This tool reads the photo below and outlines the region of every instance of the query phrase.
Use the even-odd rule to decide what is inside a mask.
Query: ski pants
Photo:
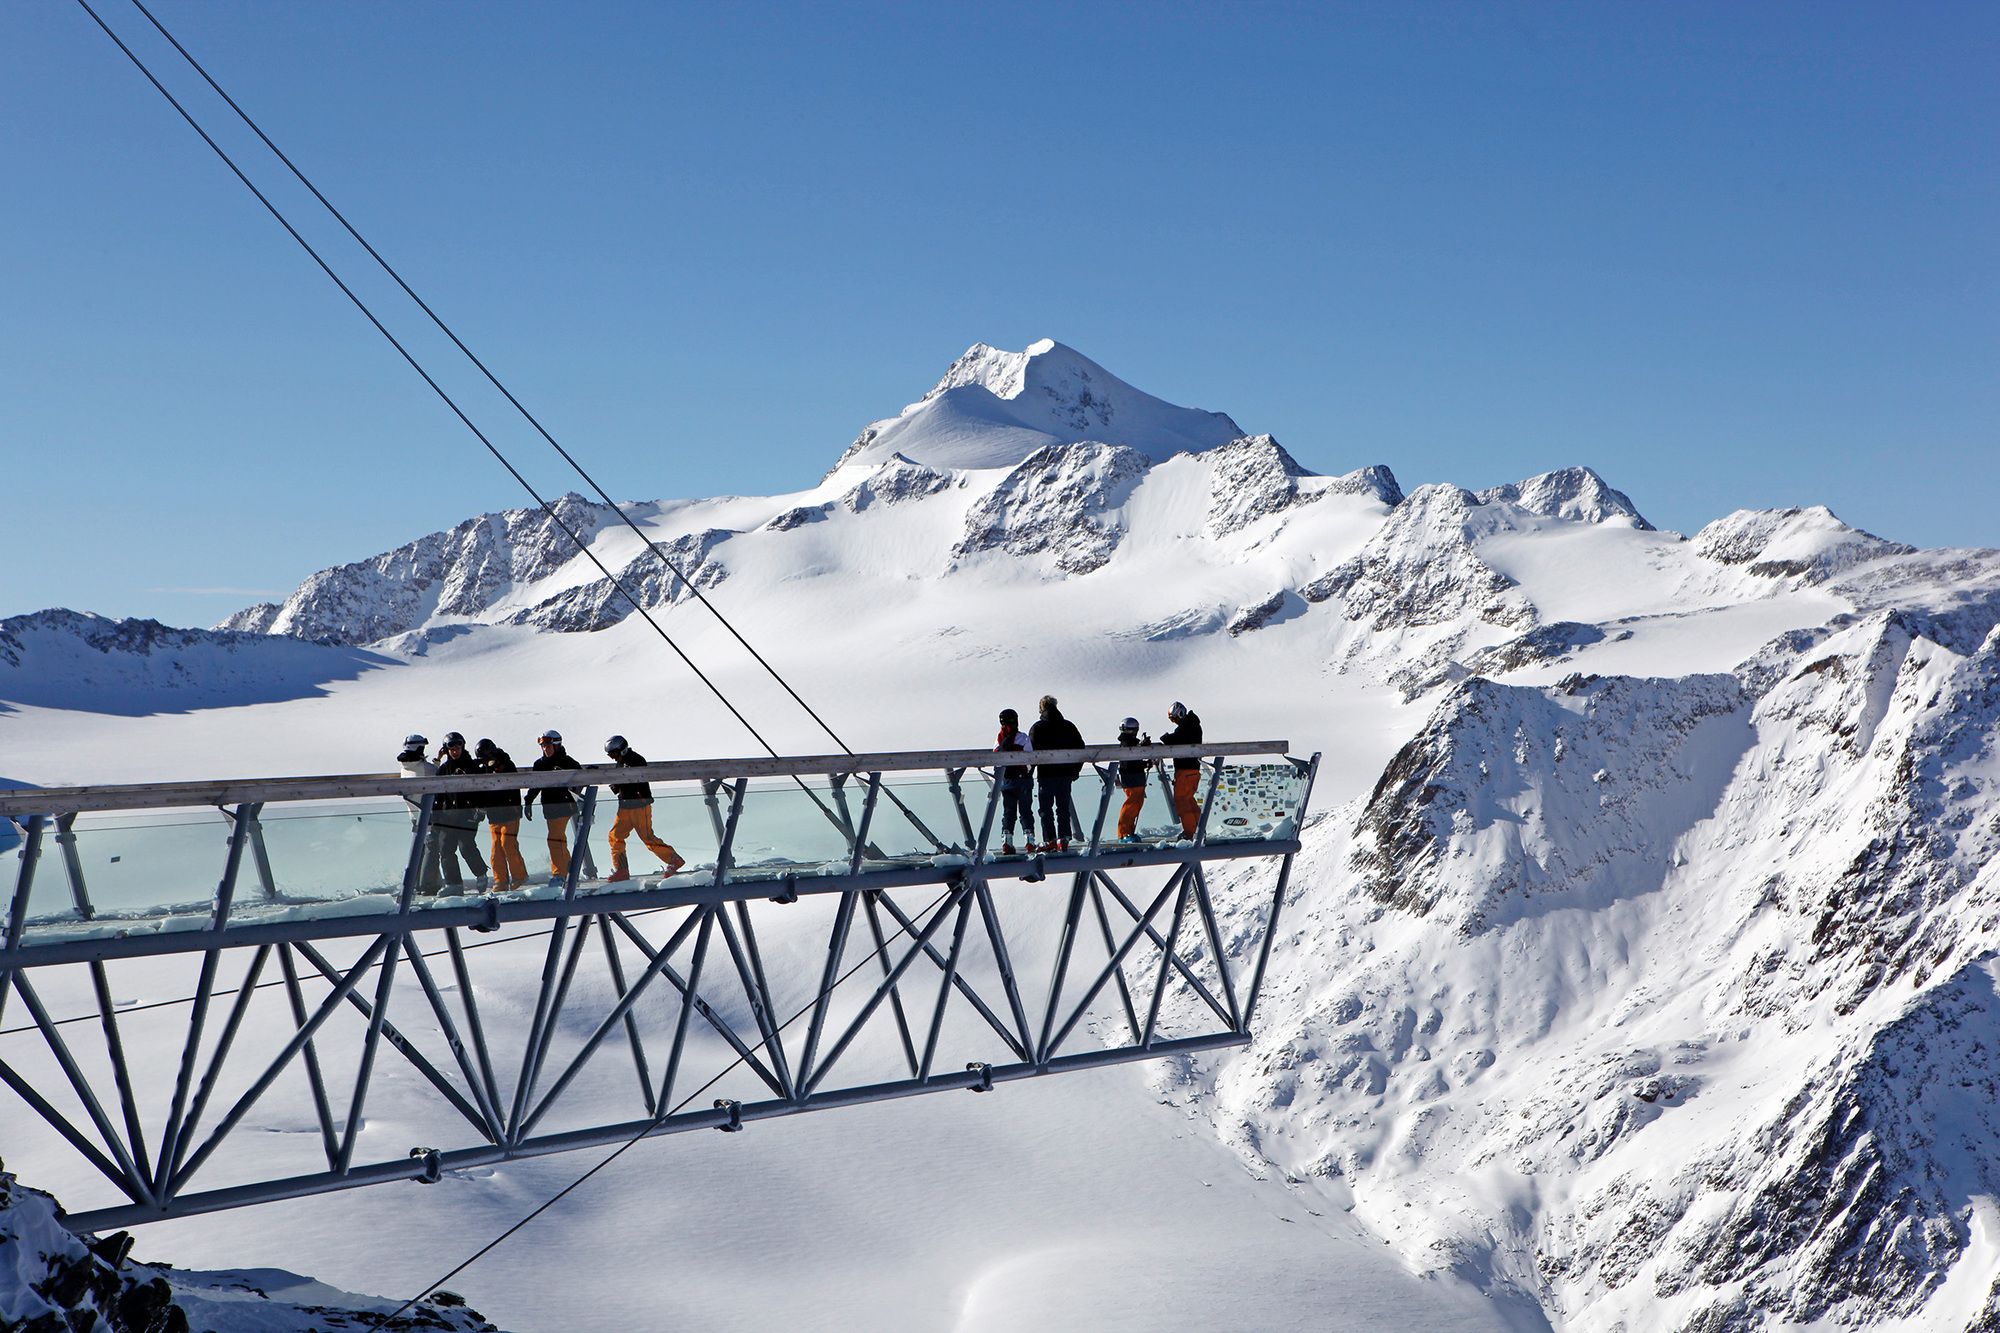
[[[528,873],[518,843],[519,810],[510,808],[496,808],[488,817],[491,845],[491,861],[496,880],[515,883],[525,882]]]
[[[573,816],[574,806],[566,808],[562,814],[550,814],[544,806],[551,873],[552,877],[564,877],[569,873],[571,856],[566,832]],[[594,868],[587,846],[581,852],[580,874],[584,878],[594,878]]]
[[[1119,838],[1135,836],[1138,818],[1146,798],[1147,790],[1145,785],[1142,781],[1139,785],[1123,788],[1124,800],[1119,813],[1117,829]]]
[[[1001,786],[1003,839],[1009,843],[1017,826],[1025,839],[1032,840],[1034,835],[1033,800],[1033,788],[1031,783]]]
[[[479,815],[471,810],[450,810],[435,814],[431,835],[443,881],[448,886],[456,887],[463,884],[458,862],[463,861],[467,872],[476,877],[486,875],[488,867],[478,848],[476,834]]]
[[[653,829],[651,802],[639,805],[620,805],[609,835],[613,874],[620,877],[629,873],[626,850],[627,840],[635,834],[666,866],[679,859],[676,849],[659,837]]]
[[[1072,790],[1074,779],[1061,776],[1052,776],[1044,772],[1039,781],[1039,808],[1044,844],[1074,838],[1081,839],[1081,834],[1077,827]]]
[[[1201,775],[1200,769],[1175,770],[1174,779],[1175,807],[1183,828],[1184,836],[1191,841],[1196,835],[1200,814],[1196,793]]]

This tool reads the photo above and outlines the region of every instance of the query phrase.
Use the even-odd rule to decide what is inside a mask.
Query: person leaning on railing
[[[478,800],[489,826],[491,838],[491,857],[495,892],[526,885],[527,871],[518,843],[518,830],[522,812],[522,792],[516,788],[501,788],[478,793]],[[489,738],[481,738],[473,752],[480,772],[492,774],[516,773],[519,769],[508,753]]]
[[[397,757],[402,776],[415,778],[435,776],[437,768],[427,755],[428,738],[421,734],[413,733],[406,736],[403,748]],[[435,893],[441,882],[439,863],[439,839],[434,829],[428,832],[421,861],[419,884],[421,891]],[[405,800],[412,807],[411,820],[413,830],[417,824],[419,804],[417,799],[406,796]]]
[[[446,887],[457,890],[463,886],[458,863],[461,859],[474,878],[474,888],[483,890],[487,885],[488,866],[479,851],[476,834],[483,795],[472,791],[454,790],[439,795],[433,805],[433,828],[439,838],[439,864]],[[473,775],[479,771],[460,732],[452,731],[446,735],[436,771],[439,776]]]
[[[1136,831],[1138,819],[1146,798],[1151,763],[1143,758],[1118,761],[1118,782],[1124,793],[1124,800],[1120,810],[1117,828],[1119,840],[1124,843],[1135,843],[1139,841]],[[1150,746],[1150,738],[1141,735],[1138,719],[1128,716],[1121,721],[1118,734],[1118,744],[1129,747]]]
[[[634,833],[662,861],[665,875],[671,876],[686,863],[673,846],[657,836],[652,825],[653,796],[649,784],[643,782],[613,783],[611,788],[618,801],[618,809],[610,835],[613,871],[606,882],[616,882],[631,879],[626,852],[627,841]],[[647,761],[620,735],[614,735],[606,741],[605,752],[615,765],[630,767],[643,766]]]

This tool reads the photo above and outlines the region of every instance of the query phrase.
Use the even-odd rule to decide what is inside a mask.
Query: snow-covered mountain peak
[[[1692,540],[1696,554],[1725,565],[1741,567],[1755,577],[1775,579],[1798,579],[1817,584],[1858,565],[1886,557],[1911,554],[1914,547],[1886,540],[1846,524],[1823,504],[1800,508],[1737,510],[1703,527]]]
[[[1586,466],[1575,466],[1543,473],[1531,478],[1477,492],[1481,502],[1508,501],[1539,515],[1597,523],[1625,520],[1636,530],[1653,531],[1653,526],[1638,511],[1628,496],[1608,485],[1596,471]]]
[[[1180,452],[1199,452],[1241,437],[1244,432],[1225,414],[1180,407],[1138,390],[1079,352],[1045,338],[1016,353],[979,343],[958,358],[930,391],[896,417],[872,423],[837,462],[835,470],[877,462],[897,453],[934,468],[976,469],[1012,467],[1043,446],[1091,441],[1123,445],[1158,463]]]

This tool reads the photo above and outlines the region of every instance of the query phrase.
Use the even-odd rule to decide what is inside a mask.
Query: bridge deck
[[[525,850],[542,881],[504,895],[420,891],[438,798],[493,784],[492,776],[412,780],[370,775],[2,792],[0,810],[20,832],[0,963],[0,1079],[33,1114],[0,1116],[0,1150],[44,1164],[88,1231],[394,1180],[434,1181],[445,1172],[699,1128],[731,1130],[773,1117],[1237,1045],[1247,1040],[1316,767],[1272,742],[1150,751],[1200,763],[1198,831],[1183,838],[1163,774],[1151,787],[1135,841],[1115,840],[1118,746],[1043,754],[1040,762],[1082,764],[1072,849],[1037,857],[1001,854],[995,760],[987,751],[679,763],[618,772],[656,783],[655,826],[691,863],[673,878],[604,882],[607,771],[509,777],[523,786],[576,785],[567,876],[550,877],[541,824],[523,824]],[[1215,865],[1277,860],[1272,884],[1239,872],[1210,884]],[[260,1116],[318,1133],[257,1133]]]

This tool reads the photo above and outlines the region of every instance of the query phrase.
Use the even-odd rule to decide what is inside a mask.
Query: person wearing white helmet
[[[1196,792],[1199,783],[1201,762],[1198,758],[1175,758],[1174,763],[1174,794],[1176,810],[1183,827],[1184,836],[1190,840],[1195,838],[1199,822],[1199,809]],[[1168,717],[1176,725],[1159,739],[1161,745],[1199,745],[1203,739],[1202,723],[1198,715],[1181,702],[1175,700],[1170,707]]]
[[[618,810],[609,836],[612,858],[612,872],[606,882],[626,881],[631,878],[626,851],[627,840],[635,834],[662,862],[665,875],[672,876],[686,863],[674,847],[654,833],[652,821],[653,796],[648,782],[612,783],[611,788],[618,801]],[[613,735],[605,742],[605,752],[615,765],[638,768],[647,762],[644,756],[631,747],[622,735]]]
[[[427,755],[428,738],[418,732],[406,736],[402,750],[397,757],[401,773],[404,777],[428,777],[436,775],[437,767]],[[440,841],[434,828],[427,833],[420,871],[419,889],[434,894],[441,882],[439,862]],[[405,799],[412,807],[412,829],[416,827],[418,800],[406,795]]]
[[[1136,831],[1138,819],[1146,798],[1148,780],[1152,765],[1145,759],[1119,760],[1118,781],[1124,792],[1124,800],[1119,813],[1117,831],[1120,843],[1135,843],[1139,841]],[[1139,747],[1150,745],[1150,738],[1141,735],[1138,719],[1128,716],[1120,722],[1117,742],[1122,746]]]

